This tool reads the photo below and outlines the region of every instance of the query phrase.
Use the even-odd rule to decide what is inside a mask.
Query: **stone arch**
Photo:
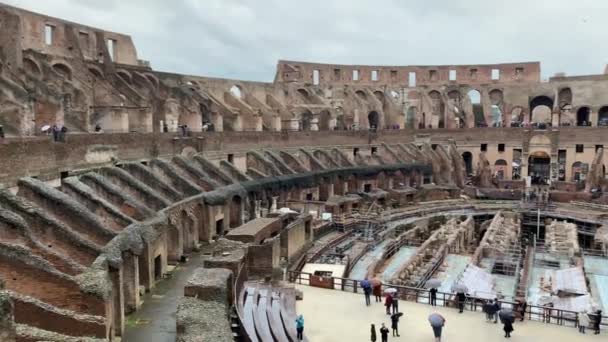
[[[537,96],[531,99],[529,104],[530,116],[530,122],[538,123],[543,122],[551,122],[551,115],[554,102],[552,98],[548,96],[542,95],[541,96]]]
[[[465,165],[465,168],[467,176],[474,174],[473,173],[473,156],[471,152],[467,151],[466,151],[462,153],[462,157]]]
[[[385,96],[383,92],[378,90],[375,90],[373,94],[379,101],[383,103],[385,99]]]
[[[231,198],[229,213],[229,224],[230,228],[235,228],[242,225],[243,200],[240,196],[236,195]]]
[[[591,111],[590,107],[586,106],[582,106],[577,110],[576,119],[576,125],[579,126],[590,126],[590,115]]]
[[[71,80],[72,78],[72,68],[66,64],[65,63],[57,62],[52,65],[52,69],[59,74],[64,78],[67,80]]]
[[[378,129],[379,127],[380,121],[380,117],[377,111],[371,111],[368,115],[368,124],[369,128],[373,128]]]
[[[507,172],[508,163],[503,159],[498,159],[494,164],[494,173],[497,179],[501,180],[505,179]]]
[[[481,100],[481,92],[476,89],[472,89],[466,92],[472,107],[472,114],[475,123],[475,127],[482,127],[486,126],[486,121],[484,113],[483,106]]]
[[[498,89],[494,89],[489,92],[489,96],[491,105],[492,126],[497,127],[504,126],[504,120],[503,113],[504,101],[503,103],[504,96],[502,91]]]
[[[28,57],[24,57],[23,60],[23,67],[26,73],[27,73],[37,78],[40,78],[42,74],[41,68],[37,61],[33,59]]]
[[[104,78],[104,74],[102,70],[99,68],[95,66],[89,66],[88,69],[89,73],[95,78],[98,79],[102,79]]]
[[[561,109],[564,105],[568,105],[572,103],[573,98],[571,89],[568,87],[559,90],[558,95],[558,105]]]
[[[524,115],[523,108],[519,106],[517,106],[512,109],[511,114],[511,121],[512,125],[514,125],[518,126],[522,124],[524,120]]]
[[[131,84],[132,84],[132,76],[128,71],[121,69],[116,71],[117,76],[124,80],[126,83]]]
[[[574,182],[579,182],[583,180],[583,163],[579,161],[577,161],[572,164],[571,171],[571,181]]]
[[[144,73],[143,75],[152,83],[155,89],[158,89],[159,85],[159,79],[154,75],[150,73]]]
[[[431,105],[431,110],[432,126],[436,128],[445,128],[445,106],[440,92],[436,90],[433,90],[428,93],[430,99]]]
[[[230,94],[234,97],[238,99],[241,99],[242,95],[242,90],[241,86],[234,84],[229,90]]]
[[[542,150],[537,150],[529,154],[528,163],[528,174],[531,178],[533,184],[545,184],[550,177],[550,166],[551,160],[549,152]]]
[[[138,72],[133,72],[133,82],[139,87],[149,87],[147,88],[156,89],[155,84],[151,82],[149,78]]]
[[[597,126],[608,126],[608,106],[603,106],[599,109],[598,114],[598,119]]]
[[[297,91],[299,94],[305,98],[308,98],[310,95],[308,91],[306,89],[302,88],[298,88]]]
[[[360,98],[364,100],[367,100],[367,96],[365,92],[362,90],[358,90],[354,92],[356,93],[355,94]]]
[[[330,130],[332,129],[331,118],[331,114],[328,110],[324,110],[319,113],[319,119],[318,126],[319,130]]]

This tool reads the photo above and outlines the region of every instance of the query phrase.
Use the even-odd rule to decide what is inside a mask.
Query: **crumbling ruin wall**
[[[578,230],[576,224],[563,221],[556,221],[551,222],[546,228],[545,233],[545,244],[550,254],[566,255],[573,257],[576,255],[580,255],[580,248],[578,240]]]
[[[490,223],[485,233],[483,238],[475,252],[472,258],[472,263],[478,267],[482,258],[491,256],[496,258],[508,254],[512,245],[518,243],[521,228],[517,214],[510,212],[506,212],[498,211]]]
[[[0,278],[0,341],[11,342],[16,342],[16,336],[14,320],[14,312],[13,314],[14,307],[8,292],[4,291],[4,286]]]

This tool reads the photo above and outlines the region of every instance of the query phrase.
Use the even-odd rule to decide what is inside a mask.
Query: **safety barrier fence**
[[[290,271],[288,274],[288,280],[292,283],[342,291],[346,292],[363,293],[360,280],[337,277],[317,276],[311,273]],[[579,316],[578,312],[559,309],[553,307],[547,306],[528,305],[524,314],[523,319],[559,325],[574,327],[578,327]],[[389,288],[396,289],[395,295],[401,300],[412,301],[417,303],[430,304],[430,294],[429,289],[405,286],[386,284],[382,284],[382,292]],[[440,292],[439,290],[436,294],[436,304],[439,306],[458,308],[458,304],[454,293]],[[468,296],[463,309],[470,311],[482,312],[486,299]],[[499,301],[501,309],[511,309],[515,313],[517,318],[521,319],[520,303],[509,301]],[[601,325],[601,329],[608,329],[608,316],[602,316]],[[593,322],[593,316],[590,321]]]

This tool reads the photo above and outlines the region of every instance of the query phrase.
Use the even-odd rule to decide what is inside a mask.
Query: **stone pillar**
[[[277,131],[277,132],[282,130],[282,123],[280,115],[276,114],[277,115],[273,115],[272,120],[272,131]]]
[[[139,287],[139,269],[138,256],[128,252],[123,252],[123,282],[124,304],[124,310],[126,314],[134,312],[140,307]]]
[[[233,123],[233,127],[234,131],[242,131],[243,129],[243,119],[241,114],[239,113],[238,112],[235,116],[235,119]]]
[[[272,196],[272,202],[270,210],[270,212],[276,212],[277,210],[277,202],[278,196]]]
[[[594,111],[592,110],[594,109],[590,108],[589,118],[591,125],[591,126],[596,127],[598,123],[598,111]]]
[[[259,113],[255,116],[254,115],[255,127],[255,131],[263,131],[263,122],[262,115],[263,114]]]
[[[218,112],[212,112],[211,115],[214,127],[214,130],[218,132],[223,132],[223,116]]]
[[[114,327],[114,331],[116,336],[123,336],[124,328],[124,296],[122,284],[124,280],[123,277],[123,268],[117,269],[110,267],[109,268],[110,279],[112,283],[112,305],[113,309],[112,311]]]

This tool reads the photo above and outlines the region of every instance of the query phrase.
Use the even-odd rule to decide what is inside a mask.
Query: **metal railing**
[[[559,325],[574,327],[578,327],[578,312],[559,309],[553,307],[547,306],[528,305],[524,315],[524,319]],[[294,272],[290,271],[288,274],[288,280],[293,283],[312,286],[310,281],[314,277],[319,278],[332,285],[332,288],[321,286],[324,288],[356,293],[363,293],[360,280],[338,277],[319,277],[310,273],[302,272]],[[430,304],[430,289],[387,284],[382,284],[382,289],[393,288],[397,290],[396,294],[400,300],[412,301],[417,303]],[[437,292],[436,297],[436,302],[438,306],[458,308],[458,305],[454,293]],[[482,312],[483,306],[487,300],[471,296],[467,296],[464,309],[468,311]],[[499,301],[501,308],[512,309],[521,318],[519,303],[510,301]],[[608,316],[602,316],[602,322],[601,327],[608,327]],[[331,282],[326,281],[331,278]]]

